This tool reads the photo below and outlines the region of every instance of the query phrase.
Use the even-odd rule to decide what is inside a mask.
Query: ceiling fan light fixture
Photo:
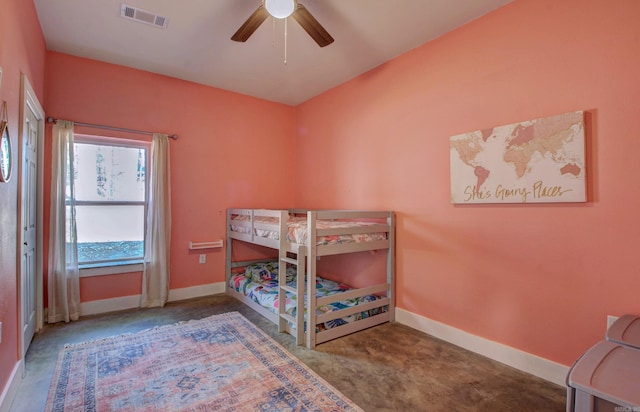
[[[295,11],[296,5],[296,0],[264,0],[264,5],[266,9],[270,15],[276,18],[283,19],[288,17]]]

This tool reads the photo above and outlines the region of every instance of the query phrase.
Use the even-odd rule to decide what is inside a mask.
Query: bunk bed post
[[[287,327],[287,320],[285,316],[286,312],[286,288],[285,290],[286,282],[287,256],[286,239],[288,231],[287,223],[288,219],[288,213],[285,211],[281,211],[279,217],[279,248],[278,271],[278,299],[279,303],[278,314],[278,328],[279,332],[285,332]]]
[[[304,325],[305,311],[304,293],[306,273],[305,267],[306,251],[306,247],[298,247],[297,262],[296,291],[297,291],[296,312],[296,344],[299,346],[304,345],[305,335],[305,329]]]
[[[312,349],[316,347],[316,260],[317,256],[316,243],[316,226],[317,212],[311,211],[307,211],[307,228],[308,232],[306,249],[307,247],[307,303],[306,307],[307,311],[307,323],[306,327],[307,339],[307,348]]]
[[[254,228],[255,220],[255,210],[252,209],[250,212],[250,231],[251,243],[254,243],[255,235],[255,226]]]
[[[232,254],[232,246],[231,242],[232,242],[230,225],[231,219],[231,209],[227,209],[226,232],[226,254],[225,277],[225,293],[228,293],[229,286],[229,282],[231,278]]]
[[[388,289],[387,296],[389,299],[389,305],[388,309],[389,315],[389,322],[395,322],[395,246],[395,229],[396,221],[394,212],[390,211],[387,220],[387,224],[389,225],[388,240],[389,243],[387,251],[387,279]]]

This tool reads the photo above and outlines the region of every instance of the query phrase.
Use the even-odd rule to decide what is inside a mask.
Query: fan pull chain
[[[287,63],[287,20],[289,19],[285,19],[284,24],[285,24],[284,31],[284,65],[288,64]]]

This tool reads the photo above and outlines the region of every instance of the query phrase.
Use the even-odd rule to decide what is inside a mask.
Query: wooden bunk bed
[[[386,322],[394,321],[395,247],[395,216],[393,212],[378,211],[305,210],[227,209],[226,293],[240,300],[279,326],[279,332],[287,332],[296,337],[297,344],[313,348],[318,344]],[[364,251],[380,251],[386,253],[386,282],[372,286],[348,290],[341,284],[337,287],[330,283],[328,296],[316,296],[327,281],[316,275],[316,260],[323,256],[352,253]],[[234,241],[246,242],[277,250],[279,256],[270,264],[278,269],[271,278],[272,298],[285,304],[276,304],[277,308],[268,308],[260,304],[253,294],[247,292],[246,285],[238,286],[238,273],[253,265],[266,264],[268,260],[232,261]],[[263,290],[265,285],[261,285],[253,290]],[[242,282],[251,282],[248,277]]]

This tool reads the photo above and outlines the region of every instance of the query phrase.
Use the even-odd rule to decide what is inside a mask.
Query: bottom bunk
[[[311,329],[312,338],[308,337],[309,328],[307,327],[309,316],[307,305],[307,294],[286,292],[285,312],[291,320],[287,322],[285,330],[298,338],[298,345],[303,344],[304,335],[308,347],[373,326],[389,321],[389,299],[385,296],[387,285],[359,289],[355,289],[342,283],[316,276],[315,293],[319,305],[315,308],[315,328]],[[232,274],[228,280],[227,289],[228,293],[242,301],[276,324],[279,322],[279,305],[278,262],[261,262],[247,265],[243,271]],[[291,289],[296,289],[297,285],[296,272],[295,268],[287,267],[286,276],[286,285]],[[304,324],[302,333],[298,333],[296,325],[292,320],[296,318],[299,306],[304,308]],[[303,305],[298,305],[298,295],[304,295]]]

